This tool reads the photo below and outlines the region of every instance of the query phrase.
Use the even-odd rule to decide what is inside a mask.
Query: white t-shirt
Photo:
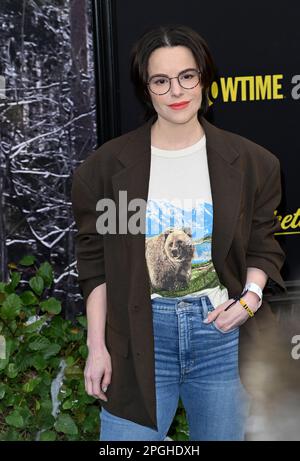
[[[212,262],[211,249],[213,222],[213,209],[209,173],[207,161],[206,140],[205,134],[198,142],[186,148],[177,150],[165,150],[151,146],[151,163],[149,188],[146,215],[146,259],[151,289],[151,299],[157,296],[170,297],[208,295],[214,308],[228,299],[228,291],[220,282]]]

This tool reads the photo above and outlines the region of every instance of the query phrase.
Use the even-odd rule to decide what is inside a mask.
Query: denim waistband
[[[204,295],[205,296],[197,296],[175,297],[172,298],[168,297],[156,297],[151,299],[152,306],[153,312],[162,312],[171,314],[175,313],[178,315],[189,312],[200,313],[206,319],[208,312],[214,310],[214,308],[208,296]]]
[[[171,310],[175,308],[182,307],[188,308],[189,307],[198,307],[210,310],[213,310],[214,308],[207,294],[202,296],[197,296],[175,297],[156,297],[151,299],[151,303],[153,308],[157,307],[170,308]]]
[[[156,297],[151,299],[152,304],[164,304],[168,305],[173,304],[177,304],[180,302],[202,305],[203,304],[203,300],[205,300],[206,304],[211,305],[211,301],[207,295],[202,295],[204,296],[195,296],[175,297]]]

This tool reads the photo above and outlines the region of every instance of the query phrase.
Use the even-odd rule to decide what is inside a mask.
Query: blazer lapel
[[[117,153],[117,157],[124,167],[124,169],[120,171],[112,177],[112,181],[115,203],[119,206],[119,191],[127,191],[127,201],[137,198],[147,200],[150,175],[151,157],[151,131],[152,119],[140,127],[132,132],[128,142],[124,148],[121,151]],[[125,210],[121,210],[122,214]]]
[[[199,120],[205,132],[206,137],[207,155],[213,205],[212,259],[213,263],[218,274],[222,273],[222,268],[233,238],[235,228],[239,215],[243,180],[244,174],[241,169],[233,164],[239,155],[230,144],[222,130],[212,125],[202,116]],[[156,117],[152,117],[149,121],[130,133],[129,140],[123,149],[115,155],[125,168],[112,177],[114,198],[118,210],[119,204],[119,191],[127,191],[127,204],[133,198],[141,198],[147,201],[149,185],[151,160],[151,126]],[[144,260],[141,252],[145,253],[145,234],[138,234],[138,239],[129,239],[131,245],[135,240],[135,248],[131,248],[143,265]],[[121,214],[127,212],[122,207]],[[143,271],[143,266],[138,269]],[[145,227],[145,218],[143,223]]]
[[[220,129],[214,126],[202,117],[200,120],[206,135],[207,147],[207,157],[210,179],[213,204],[213,221],[212,244],[212,260],[217,272],[222,272],[224,262],[232,242],[236,225],[239,217],[241,204],[244,173],[239,166],[233,164],[240,154],[230,145],[225,133]]]

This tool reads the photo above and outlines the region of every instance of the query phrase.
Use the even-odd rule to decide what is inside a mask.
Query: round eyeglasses
[[[195,69],[187,69],[182,71],[175,77],[168,77],[167,75],[159,74],[152,76],[147,83],[147,85],[152,93],[157,95],[161,95],[166,94],[170,90],[171,86],[171,79],[177,79],[180,86],[185,89],[192,89],[198,85],[200,81],[201,72]]]

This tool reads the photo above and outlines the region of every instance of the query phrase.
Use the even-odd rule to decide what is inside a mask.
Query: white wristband
[[[259,285],[253,282],[252,282],[245,284],[245,289],[246,289],[255,293],[259,296],[260,302],[259,300],[258,308],[260,307],[262,303],[262,299],[263,295],[262,291]]]

